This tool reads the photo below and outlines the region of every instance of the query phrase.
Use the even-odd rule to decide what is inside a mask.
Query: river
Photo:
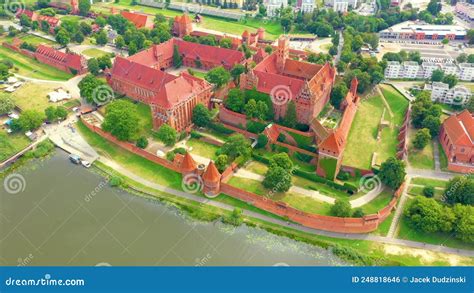
[[[132,195],[116,188],[109,187],[101,176],[83,167],[70,163],[65,153],[58,150],[49,158],[41,161],[33,161],[9,175],[10,184],[17,178],[17,186],[10,185],[10,192],[6,192],[5,186],[0,186],[0,265],[45,265],[116,266],[120,265],[207,266],[231,265],[298,266],[345,265],[345,263],[324,249],[275,235],[257,228],[242,226],[236,228],[219,222],[209,223],[192,220],[175,208],[159,202]]]

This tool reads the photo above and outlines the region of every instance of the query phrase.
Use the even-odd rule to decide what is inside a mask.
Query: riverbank
[[[344,260],[356,265],[398,266],[403,265],[442,265],[446,266],[453,265],[474,265],[474,259],[466,257],[457,256],[453,257],[453,255],[410,248],[399,247],[395,245],[388,245],[365,240],[339,239],[307,233],[287,227],[269,222],[244,214],[243,219],[243,224],[262,229],[277,235],[324,248],[329,250],[337,256]],[[124,184],[120,187],[131,193],[150,199],[158,200],[172,205],[178,208],[194,219],[202,221],[217,221],[230,216],[231,211],[186,199],[181,198],[149,188],[117,172],[101,162],[97,162],[95,165],[100,172],[105,176],[119,176]]]

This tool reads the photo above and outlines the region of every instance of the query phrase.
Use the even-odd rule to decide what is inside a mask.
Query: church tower
[[[287,60],[289,56],[289,38],[285,36],[281,36],[278,41],[277,56],[276,64],[279,72],[283,72],[285,65],[286,58]]]

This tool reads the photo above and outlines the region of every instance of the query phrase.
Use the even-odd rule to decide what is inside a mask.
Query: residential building
[[[455,8],[455,12],[457,15],[458,16],[472,23],[473,21],[474,23],[474,5],[469,3],[463,2],[457,2]]]
[[[393,26],[387,29],[380,31],[379,35],[381,40],[395,40],[418,41],[430,41],[441,42],[444,38],[454,41],[466,41],[467,32],[465,28],[457,25],[440,25],[428,24],[421,22],[407,21]]]
[[[255,89],[260,92],[268,94],[272,97],[273,107],[276,121],[285,116],[288,103],[292,101],[296,104],[297,118],[298,123],[309,124],[318,115],[329,100],[329,96],[332,89],[335,78],[336,70],[328,63],[322,65],[305,62],[289,58],[289,39],[285,36],[281,36],[278,41],[278,47],[273,53],[265,58],[251,70],[246,74],[241,75],[240,87],[246,89]]]
[[[443,122],[440,130],[439,139],[448,161],[448,169],[452,171],[466,173],[472,173],[474,170],[474,118],[468,110],[464,110],[463,112],[452,115]]]
[[[353,9],[357,7],[358,3],[358,1],[356,0],[325,0],[325,5],[332,8],[334,11],[343,13],[348,11],[350,6]]]
[[[48,3],[48,6],[51,7],[61,10],[69,11],[70,8],[70,14],[79,14],[79,1],[77,0],[55,0]]]
[[[450,89],[448,84],[440,82],[433,82],[431,85],[427,84],[424,89],[425,90],[431,91],[431,97],[432,101],[441,103],[445,104],[458,105],[463,105],[467,103],[470,99],[472,95],[471,91],[463,85],[457,85]]]
[[[17,19],[21,17],[21,15],[26,15],[32,22],[36,21],[41,26],[43,26],[43,23],[47,23],[47,25],[49,25],[50,32],[52,32],[53,33],[55,28],[61,24],[61,20],[59,18],[43,15],[40,14],[35,11],[24,9],[25,10],[21,10],[21,12],[16,15]]]
[[[218,66],[222,66],[229,70],[236,64],[245,64],[245,55],[240,51],[187,42],[179,39],[172,39],[166,42],[151,47],[127,58],[116,57],[112,70],[107,75],[107,81],[115,91],[147,104],[151,107],[153,119],[153,125],[155,129],[159,128],[162,124],[167,123],[178,131],[186,130],[191,125],[192,111],[198,103],[209,106],[213,86],[204,80],[183,72],[177,76],[164,71],[173,65],[173,53],[176,47],[182,59],[183,65],[207,70]]]
[[[284,8],[288,6],[288,0],[263,0],[263,5],[265,6],[267,15],[268,17],[272,17],[277,16],[277,10]]]
[[[453,63],[443,63],[423,62],[420,66],[417,62],[408,61],[401,64],[397,61],[389,61],[384,73],[387,79],[430,79],[433,71],[437,69],[441,69],[445,75],[453,74],[462,81],[474,81],[474,64],[468,63],[462,63],[458,65]]]
[[[87,61],[83,55],[72,53],[65,53],[57,50],[51,47],[43,45],[39,45],[34,55],[35,59],[42,63],[47,64],[61,70],[74,75],[79,74],[83,74],[87,72]]]
[[[473,81],[474,79],[474,64],[470,63],[463,63],[459,64],[459,79],[465,81]]]
[[[303,13],[312,13],[315,7],[315,0],[297,0],[296,7],[297,9]]]
[[[178,37],[182,38],[183,36],[190,35],[193,30],[192,25],[192,21],[188,14],[187,15],[186,13],[181,16],[175,16],[173,24],[173,34]]]

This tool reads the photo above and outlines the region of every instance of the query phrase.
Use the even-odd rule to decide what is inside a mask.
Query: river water
[[[80,166],[70,163],[66,154],[59,150],[47,160],[31,162],[8,176],[11,184],[16,178],[20,185],[10,186],[10,192],[5,191],[5,186],[0,186],[0,265],[83,265],[87,266],[102,265],[162,265],[166,266],[183,265],[191,266],[234,265],[282,265],[307,265],[311,266],[330,265],[345,265],[342,261],[324,249],[271,234],[263,230],[245,226],[235,227],[219,223],[203,223],[190,219],[174,208],[157,201],[145,199],[108,186],[101,176]]]

